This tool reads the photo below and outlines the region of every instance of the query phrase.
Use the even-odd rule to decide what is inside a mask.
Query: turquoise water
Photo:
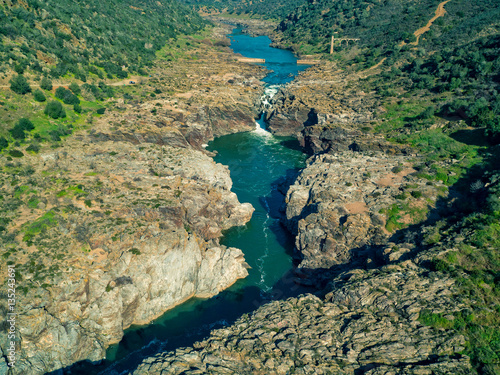
[[[247,263],[251,266],[248,277],[235,283],[232,287],[213,298],[205,300],[194,298],[166,313],[148,326],[134,327],[127,330],[121,342],[108,349],[106,361],[99,365],[82,364],[71,369],[73,374],[121,374],[135,368],[144,358],[158,352],[191,345],[209,334],[210,330],[229,324],[245,313],[249,313],[267,301],[297,294],[305,291],[294,284],[290,272],[293,267],[291,255],[294,247],[293,239],[279,223],[280,210],[284,197],[278,190],[278,181],[285,176],[293,176],[304,165],[305,157],[292,139],[273,136],[264,130],[265,125],[260,121],[255,131],[230,135],[218,138],[209,144],[208,149],[217,152],[215,161],[229,166],[234,190],[241,202],[250,202],[255,209],[251,221],[242,227],[232,228],[223,235],[222,244],[243,249]],[[248,57],[266,58],[265,66],[273,71],[265,79],[268,85],[275,85],[291,80],[303,66],[297,67],[295,57],[289,52],[269,47],[270,39],[266,37],[253,38],[236,30],[230,36],[234,50]]]
[[[292,81],[299,71],[306,69],[307,66],[296,64],[297,58],[289,51],[269,47],[271,40],[266,36],[252,37],[242,33],[241,29],[235,29],[229,37],[231,41],[231,47],[235,53],[239,53],[246,57],[265,59],[266,63],[262,64],[271,72],[262,80],[269,85],[282,84]]]

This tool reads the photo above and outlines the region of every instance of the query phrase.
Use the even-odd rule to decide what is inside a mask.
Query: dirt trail
[[[435,16],[427,23],[427,25],[421,28],[414,32],[414,36],[415,35],[417,39],[416,41],[411,43],[411,44],[416,46],[418,45],[420,36],[426,32],[430,30],[430,28],[435,20],[440,17],[444,16],[446,12],[445,8],[444,10],[444,5],[450,1],[452,0],[447,0],[445,1],[440,3],[437,8],[435,12]]]

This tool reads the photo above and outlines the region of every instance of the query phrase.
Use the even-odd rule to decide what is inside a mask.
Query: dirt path
[[[427,25],[421,28],[414,32],[414,36],[415,35],[417,39],[416,41],[411,43],[411,44],[416,46],[418,45],[420,36],[426,32],[430,30],[430,28],[435,20],[440,17],[444,16],[446,12],[445,8],[444,10],[444,5],[450,1],[452,0],[447,0],[445,1],[440,3],[437,8],[435,12],[435,16],[427,23]]]

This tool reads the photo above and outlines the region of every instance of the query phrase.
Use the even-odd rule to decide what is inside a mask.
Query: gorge
[[[113,9],[112,2],[89,0],[84,10],[79,3],[32,0],[0,2],[0,284],[0,314],[17,318],[0,324],[0,375],[237,374],[467,374],[500,375],[499,285],[500,147],[498,112],[499,48],[497,26],[499,7],[484,0],[439,2],[370,1],[314,2],[286,0],[281,8],[270,1],[186,0],[188,7],[171,0],[152,2],[123,0],[123,7]],[[437,6],[441,16],[412,44],[412,36],[434,15]],[[356,38],[359,42],[329,47],[332,29],[341,38]]]

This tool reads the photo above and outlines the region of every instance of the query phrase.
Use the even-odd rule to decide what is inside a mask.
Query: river
[[[172,350],[184,346],[188,346],[208,335],[210,330],[230,324],[243,314],[251,312],[267,301],[297,294],[305,291],[292,282],[290,271],[293,267],[292,253],[294,247],[293,238],[279,223],[280,207],[283,202],[283,196],[278,190],[278,182],[288,175],[293,175],[304,166],[305,157],[293,139],[273,136],[265,130],[265,124],[259,120],[254,131],[229,135],[217,138],[208,145],[208,149],[217,152],[215,161],[228,166],[233,183],[233,189],[241,202],[250,202],[255,209],[251,221],[242,227],[233,228],[225,233],[221,243],[225,245],[243,249],[247,263],[251,266],[248,277],[237,282],[231,287],[213,298],[205,300],[194,298],[171,310],[147,326],[133,327],[127,330],[121,342],[108,349],[106,360],[99,365],[79,364],[72,368],[71,374],[123,374],[133,370],[143,359],[160,351]],[[252,37],[243,33],[236,28],[230,36],[232,49],[246,57],[262,58],[266,60],[265,67],[271,72],[264,78],[267,96],[274,94],[280,85],[292,80],[295,75],[307,66],[297,66],[295,57],[291,52],[270,47],[271,40],[266,36]]]

